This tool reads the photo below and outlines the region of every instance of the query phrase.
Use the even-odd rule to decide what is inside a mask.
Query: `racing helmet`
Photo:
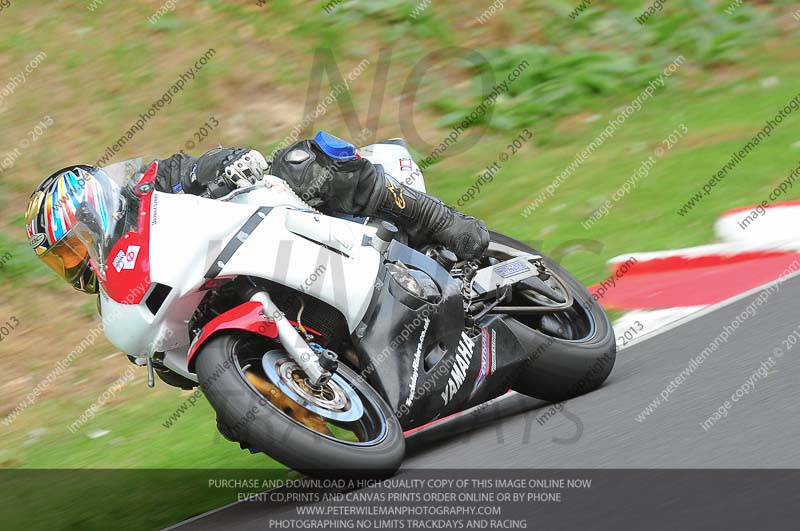
[[[81,205],[86,204],[95,214],[100,224],[109,227],[112,221],[109,206],[120,188],[101,168],[85,165],[76,165],[64,168],[47,177],[35,190],[30,198],[26,214],[26,231],[31,247],[42,261],[77,290],[88,293],[98,293],[97,279],[89,264],[89,251],[73,229],[77,223],[76,214]]]

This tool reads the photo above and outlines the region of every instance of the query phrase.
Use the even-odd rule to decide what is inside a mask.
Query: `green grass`
[[[603,279],[607,258],[630,251],[650,251],[709,243],[714,239],[713,223],[722,212],[733,207],[758,203],[796,166],[799,155],[797,129],[800,113],[794,114],[729,175],[701,204],[683,218],[675,211],[740,148],[798,92],[792,81],[800,74],[798,63],[782,62],[775,52],[751,60],[740,67],[760,70],[759,75],[702,91],[684,86],[680,77],[673,77],[636,113],[528,219],[522,218],[521,212],[604,128],[608,120],[616,116],[615,109],[634,99],[638,90],[603,101],[604,106],[586,110],[603,116],[598,121],[580,124],[581,132],[564,135],[544,130],[554,139],[544,147],[524,146],[521,152],[512,158],[478,198],[468,204],[467,211],[487,220],[489,226],[525,240],[543,240],[545,252],[572,240],[588,238],[603,243],[602,253],[580,253],[567,257],[566,265],[587,284]],[[487,136],[477,149],[473,149],[453,160],[448,159],[426,171],[431,190],[453,204],[474,181],[476,173],[464,173],[464,168],[484,168],[509,143],[500,135]],[[660,160],[647,178],[619,202],[608,215],[586,231],[580,224],[606,199],[616,191],[657,145],[682,122],[690,132]],[[758,80],[776,75],[780,83],[764,89]],[[784,199],[800,197],[795,188]],[[796,33],[788,42],[800,43]],[[541,131],[534,125],[531,129],[537,136]],[[514,139],[516,131],[504,138]]]
[[[366,118],[380,47],[392,47],[386,97],[379,122],[381,136],[400,136],[398,102],[411,68],[433,49],[465,42],[484,54],[499,73],[527,57],[535,67],[498,106],[494,119],[481,126],[481,143],[463,152],[456,147],[425,172],[429,190],[452,205],[522,129],[528,126],[538,141],[526,144],[464,210],[486,220],[490,227],[539,246],[543,252],[565,254],[563,264],[587,285],[604,279],[607,259],[626,252],[675,248],[712,242],[714,221],[724,209],[759,202],[798,162],[798,113],[789,119],[685,218],[675,214],[682,204],[795,93],[800,67],[793,54],[800,44],[800,22],[782,33],[774,17],[789,11],[782,1],[765,10],[745,4],[735,17],[722,17],[704,2],[674,1],[644,29],[631,20],[642,8],[641,2],[621,1],[613,9],[596,5],[572,22],[566,15],[578,1],[523,2],[517,12],[507,8],[482,27],[472,20],[487,2],[433,4],[415,21],[407,16],[419,2],[412,0],[343,3],[331,16],[316,4],[300,9],[289,0],[275,0],[266,8],[220,0],[208,0],[195,7],[180,7],[152,27],[146,20],[162,3],[104,4],[94,15],[60,5],[43,10],[18,3],[0,18],[0,47],[10,76],[31,57],[31,50],[47,50],[48,58],[18,93],[7,99],[0,136],[3,151],[17,145],[28,129],[49,111],[58,125],[22,157],[14,171],[0,175],[0,251],[14,255],[0,270],[1,302],[8,311],[26,307],[31,314],[51,315],[44,306],[28,307],[28,292],[45,289],[58,311],[89,314],[95,304],[62,285],[36,260],[24,240],[22,215],[28,194],[41,178],[70,160],[94,160],[210,45],[221,53],[118,157],[154,152],[162,157],[177,149],[211,113],[223,123],[207,142],[268,147],[283,138],[293,123],[270,129],[248,107],[262,100],[303,106],[314,47],[331,47],[343,74],[366,56],[374,63],[349,95],[360,119]],[[31,469],[230,469],[285,470],[263,455],[251,455],[217,435],[213,410],[202,400],[169,429],[161,425],[189,395],[163,385],[150,392],[139,376],[77,434],[66,429],[109,384],[89,380],[53,399],[46,394],[1,435],[0,466]],[[119,515],[117,528],[155,528],[231,500],[231,493],[205,489],[196,477],[184,488],[176,477],[142,473],[140,491],[118,481],[97,480],[83,495],[56,495],[52,512],[39,511],[51,528],[105,529],[105,520],[86,518],[98,492],[106,493],[108,513]],[[449,132],[447,124],[473,109],[481,97],[473,78],[481,70],[458,62],[444,63],[424,77],[416,106],[420,135],[429,144],[438,144]],[[689,62],[529,218],[520,213],[648,82],[680,52]],[[650,155],[659,142],[682,122],[690,131],[609,214],[588,231],[580,225]],[[65,354],[58,337],[38,336],[35,353],[3,362],[24,365],[36,380]],[[1,519],[15,529],[20,515],[35,513],[30,501],[45,476],[23,476],[8,483],[18,515]],[[335,106],[314,126],[347,136],[340,109]],[[71,371],[88,376],[95,360],[86,355]],[[79,491],[81,487],[59,477],[54,484]],[[764,88],[759,80],[775,75],[779,84]],[[146,501],[146,484],[159,496]],[[106,436],[89,438],[94,430],[109,430]],[[411,145],[418,157],[428,155],[419,145]],[[800,197],[795,189],[785,199]]]
[[[122,402],[103,407],[94,418],[73,434],[66,427],[83,413],[93,400],[67,398],[56,401],[41,401],[20,415],[11,435],[5,434],[0,459],[5,467],[18,469],[0,471],[4,501],[0,517],[7,528],[48,529],[75,529],[103,531],[112,527],[123,529],[158,529],[236,500],[239,493],[259,492],[263,489],[209,487],[209,480],[239,478],[243,479],[276,480],[299,476],[263,454],[253,454],[222,438],[217,432],[214,413],[203,397],[168,429],[163,424],[190,394],[159,384],[156,391],[149,391],[139,377],[118,392],[114,399]],[[106,435],[94,438],[99,431],[108,431]]]
[[[728,208],[758,201],[793,167],[797,158],[796,115],[789,120],[686,218],[674,213],[689,196],[796,91],[790,81],[800,75],[800,65],[784,57],[782,51],[800,45],[797,32],[783,37],[780,48],[753,49],[736,69],[747,74],[721,82],[691,61],[633,116],[532,216],[523,219],[521,211],[603,128],[607,120],[636,96],[642,83],[614,86],[611,94],[594,96],[573,109],[602,116],[591,124],[577,119],[563,133],[559,121],[530,124],[537,139],[547,138],[546,144],[528,143],[464,210],[485,219],[490,227],[529,242],[538,242],[545,253],[561,252],[569,247],[563,263],[587,284],[603,279],[609,257],[634,250],[646,251],[708,243],[713,237],[712,225],[719,213]],[[149,393],[140,385],[127,387],[122,405],[107,408],[92,424],[112,433],[99,439],[64,433],[66,425],[88,405],[70,400],[38,405],[22,415],[54,426],[38,443],[26,445],[24,436],[14,433],[6,439],[5,456],[25,467],[200,467],[275,466],[264,458],[247,456],[216,436],[212,413],[205,403],[192,409],[174,428],[166,430],[160,423],[182,400],[178,391]],[[453,205],[474,180],[479,170],[494,160],[518,132],[489,130],[476,148],[445,158],[426,171],[429,189]],[[141,82],[158,88],[145,90],[140,102],[148,103],[163,90],[161,80],[172,80],[184,65],[157,76],[133,70],[107,84],[94,85],[99,105],[110,119],[98,122],[100,143],[118,133],[134,116],[128,107],[115,107]],[[0,237],[0,249],[9,249],[14,257],[0,272],[0,280],[28,290],[43,287],[64,291],[21,241],[21,207],[17,205]],[[683,122],[691,131],[657,165],[641,184],[614,207],[612,213],[586,232],[580,223],[620,186],[668,133]],[[181,120],[166,124],[171,135],[179,135],[182,123],[192,123],[192,113],[216,98],[200,83],[178,96],[169,111]],[[418,21],[408,21],[390,11],[398,6],[411,11],[416,2],[375,2],[369,9],[383,31],[390,22],[400,24],[404,33],[443,17],[433,9]],[[104,60],[113,65],[147,62],[155,44],[146,41],[115,44]],[[86,56],[67,49],[50,51],[48,64],[86,64]],[[220,1],[208,1],[219,16],[243,17],[254,10]],[[171,21],[178,12],[150,31],[159,38],[174,40],[184,33]],[[220,56],[201,74],[212,79],[230,76],[230,62]],[[422,44],[410,43],[413,54],[402,50],[393,56],[393,65],[405,73],[406,59],[419,60]],[[329,32],[318,35],[306,24],[294,26],[299,39],[327,43]],[[21,47],[15,35],[7,35],[0,39],[0,48],[16,51]],[[501,64],[508,65],[535,48],[515,47]],[[369,99],[369,79],[354,97],[356,107]],[[3,183],[24,192],[36,177],[32,176],[20,182]],[[287,2],[276,2],[272,8],[277,14],[292,16]],[[763,89],[758,79],[777,75],[779,85]],[[605,15],[597,14],[579,23],[593,29]],[[663,65],[674,57],[673,50],[659,55],[656,61]],[[311,21],[334,20],[324,13],[313,12]],[[46,164],[53,168],[56,154],[46,151]],[[44,28],[58,29],[57,21],[45,18]],[[356,44],[352,38],[336,45],[343,50]],[[254,18],[255,27],[267,29],[263,18]],[[94,304],[84,300],[82,312],[89,313]],[[337,19],[335,28],[353,24]],[[559,21],[561,31],[575,31]],[[430,131],[425,140],[439,142]],[[458,99],[478,101],[466,94]],[[330,128],[341,133],[341,123]],[[272,137],[280,138],[283,132],[272,132]],[[139,17],[149,10],[138,8]],[[614,20],[627,15],[614,13]],[[18,96],[26,104],[27,94]]]
[[[534,214],[526,220],[519,213],[547,183],[567,165],[576,152],[590,142],[614,113],[610,108],[623,104],[637,93],[618,97],[616,104],[595,110],[604,118],[583,126],[583,131],[544,148],[526,145],[465,209],[487,220],[489,226],[527,241],[542,241],[542,251],[551,252],[570,240],[595,239],[603,246],[600,253],[577,250],[564,261],[585,283],[601,280],[609,257],[632,250],[644,251],[707,243],[713,238],[712,225],[720,211],[763,198],[796,162],[798,151],[790,145],[798,140],[790,121],[786,123],[688,216],[680,217],[674,212],[707,177],[795,92],[788,81],[800,75],[800,64],[777,63],[769,72],[784,81],[766,90],[754,79],[735,83],[707,98],[698,98],[693,90],[679,87],[675,79],[626,122],[610,140]],[[106,408],[89,426],[112,431],[110,435],[97,439],[65,433],[67,420],[76,417],[88,405],[69,400],[38,406],[21,417],[32,415],[57,425],[36,444],[25,446],[23,437],[10,445],[12,457],[27,466],[46,467],[234,467],[272,466],[262,457],[250,457],[216,435],[212,412],[205,402],[191,409],[171,430],[160,424],[183,400],[179,391],[160,386],[164,390],[151,396],[141,383],[126,387],[124,406]],[[431,190],[453,204],[475,177],[474,169],[465,173],[465,168],[482,168],[506,147],[506,139],[498,133],[485,137],[480,147],[434,166],[428,173]],[[580,224],[600,201],[613,193],[665,135],[681,123],[685,123],[691,132],[657,164],[650,175],[591,230],[585,231]],[[32,270],[40,273],[23,244],[12,247],[19,258],[5,268],[24,276]]]
[[[276,462],[262,454],[251,454],[223,438],[217,432],[214,412],[203,397],[168,429],[163,424],[191,393],[172,388],[158,381],[156,391],[148,389],[140,374],[138,378],[121,389],[113,399],[98,412],[97,416],[72,434],[68,428],[98,398],[82,393],[80,398],[63,398],[56,401],[43,401],[22,412],[16,422],[21,426],[12,435],[4,437],[5,449],[3,456],[15,465],[25,468],[133,468],[152,469],[175,468],[281,468]],[[106,435],[92,439],[92,435],[99,431],[108,431]],[[36,422],[47,419],[47,423]]]
[[[48,470],[32,471],[10,470],[2,472],[4,502],[0,508],[0,517],[6,529],[106,531],[110,529],[123,529],[132,531],[161,529],[191,517],[238,500],[240,495],[259,493],[288,479],[296,479],[297,475],[281,470],[202,470],[196,469],[118,470]],[[226,485],[223,480],[256,481],[257,487]]]

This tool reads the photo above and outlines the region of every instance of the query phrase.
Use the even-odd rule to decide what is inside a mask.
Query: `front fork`
[[[315,387],[319,387],[326,384],[331,379],[331,373],[320,364],[318,355],[312,349],[273,301],[267,292],[262,291],[253,295],[250,300],[263,304],[264,314],[275,322],[277,328],[279,341],[287,351],[289,355],[305,373],[309,380],[309,384]]]

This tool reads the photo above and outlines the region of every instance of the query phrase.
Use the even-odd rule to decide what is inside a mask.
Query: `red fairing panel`
[[[274,321],[263,314],[263,305],[259,302],[251,301],[240,305],[218,316],[206,324],[197,338],[193,342],[188,353],[188,369],[194,373],[194,360],[196,353],[205,342],[216,333],[222,330],[229,330],[233,329],[247,331],[273,339],[278,337],[277,327]]]
[[[150,232],[155,186],[155,179],[158,168],[158,161],[152,163],[135,187],[136,192],[140,197],[138,230],[129,232],[122,236],[111,250],[107,258],[107,266],[104,278],[98,275],[101,284],[112,300],[121,304],[139,304],[151,286],[149,252],[150,254]]]

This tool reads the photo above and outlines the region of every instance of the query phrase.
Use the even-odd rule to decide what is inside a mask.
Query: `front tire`
[[[561,279],[574,296],[574,305],[560,316],[556,314],[540,319],[548,319],[549,329],[554,329],[561,319],[564,324],[562,337],[553,333],[545,333],[530,320],[521,318],[508,321],[512,330],[532,354],[528,362],[524,365],[512,387],[514,391],[536,398],[548,401],[561,401],[593,391],[603,384],[613,369],[616,357],[616,344],[614,332],[606,314],[584,286],[563,268],[551,259],[544,257],[543,261],[548,269]],[[500,249],[504,247],[535,254],[541,254],[530,246],[502,234],[492,231],[492,248]]]
[[[259,369],[263,355],[268,349],[263,340],[242,332],[220,334],[210,339],[198,354],[196,368],[201,387],[218,416],[218,423],[245,448],[265,453],[292,468],[314,477],[389,477],[398,469],[404,456],[405,444],[403,432],[392,410],[378,394],[352,370],[340,363],[336,372],[338,385],[360,401],[364,411],[359,424],[343,426],[313,414],[282,393],[278,387],[267,381],[266,371]],[[339,440],[336,435],[344,433],[345,428],[355,433],[349,440]]]

